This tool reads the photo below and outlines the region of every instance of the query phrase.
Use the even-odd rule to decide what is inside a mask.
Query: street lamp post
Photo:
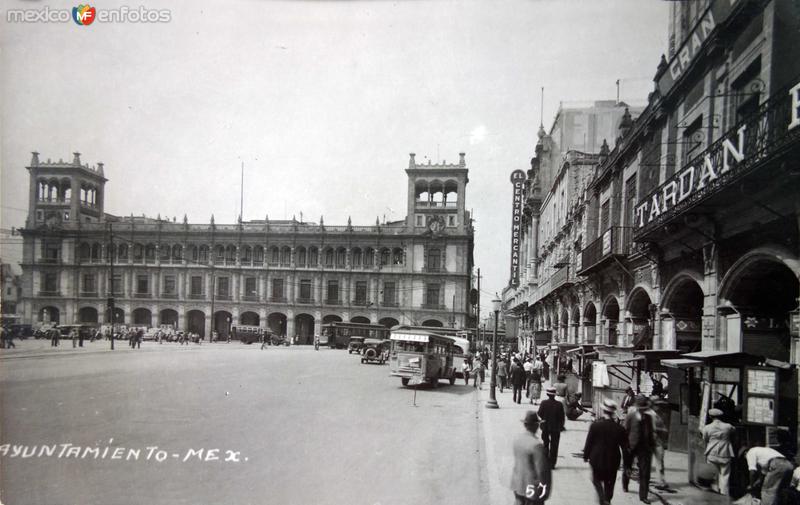
[[[490,379],[490,396],[489,400],[486,404],[486,408],[495,409],[500,408],[496,399],[496,381],[497,359],[497,335],[499,314],[501,307],[501,300],[495,298],[492,302],[492,307],[494,315],[494,329],[492,343],[492,367]]]

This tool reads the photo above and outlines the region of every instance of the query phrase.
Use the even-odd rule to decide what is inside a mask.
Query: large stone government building
[[[475,324],[470,299],[474,235],[471,217],[464,205],[468,173],[463,152],[457,164],[417,164],[412,153],[406,171],[408,178],[407,219],[364,226],[336,226],[292,220],[257,220],[228,224],[204,223],[111,215],[104,212],[105,167],[82,164],[77,152],[71,162],[43,162],[34,151],[30,165],[29,213],[24,231],[22,311],[27,322],[112,323],[107,300],[114,297],[114,323],[140,326],[174,325],[177,329],[207,335],[214,329],[223,337],[237,324],[262,326],[280,334],[300,336],[300,343],[309,343],[321,324],[334,321],[464,327]]]

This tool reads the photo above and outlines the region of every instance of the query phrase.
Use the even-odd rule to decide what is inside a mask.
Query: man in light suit
[[[551,491],[551,477],[550,464],[545,448],[536,436],[540,422],[539,418],[535,412],[528,411],[523,421],[526,431],[516,437],[513,444],[514,465],[510,485],[515,497],[515,505],[540,505],[548,499]]]

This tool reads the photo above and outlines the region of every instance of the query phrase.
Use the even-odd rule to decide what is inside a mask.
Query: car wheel
[[[361,360],[362,365],[363,364],[365,363],[365,359],[363,357]]]
[[[409,378],[401,378],[401,382],[403,386],[408,386],[409,382]]]

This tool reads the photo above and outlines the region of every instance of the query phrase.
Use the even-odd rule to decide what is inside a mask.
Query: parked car
[[[362,353],[361,363],[376,362],[383,365],[387,360],[390,347],[390,340],[384,339],[366,338],[362,344],[361,355]]]
[[[354,352],[358,354],[360,353],[364,343],[365,339],[364,337],[359,337],[355,336],[350,338],[348,346],[348,352],[349,354]]]

